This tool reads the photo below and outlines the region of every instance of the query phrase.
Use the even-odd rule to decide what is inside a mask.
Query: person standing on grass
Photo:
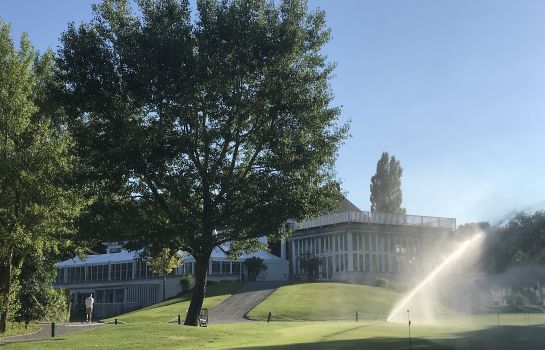
[[[86,319],[85,319],[87,323],[91,323],[92,318],[92,314],[94,302],[93,294],[92,293],[85,299],[86,315]]]

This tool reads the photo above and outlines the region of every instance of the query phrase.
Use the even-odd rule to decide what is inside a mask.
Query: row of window
[[[138,279],[144,279],[158,277],[159,275],[151,270],[145,261],[132,262],[106,265],[76,266],[76,267],[59,268],[56,280],[57,283],[64,284],[74,284],[109,281],[118,281]],[[241,262],[221,261],[223,262],[213,261],[209,270],[209,274],[214,275],[239,275],[241,268]],[[187,262],[172,271],[170,275],[179,275],[194,274],[195,268],[195,262]]]
[[[298,239],[294,241],[296,255],[300,255],[306,252],[310,252],[314,254],[323,254],[354,251],[388,253],[404,254],[408,253],[415,254],[418,252],[416,239],[397,235],[389,235],[370,233],[353,232],[351,233],[346,233],[329,235],[321,237],[317,237]],[[352,249],[348,250],[348,239],[351,239]]]
[[[352,254],[352,263],[353,271],[370,272],[416,272],[416,258],[400,255],[390,256],[392,255],[370,254]],[[330,277],[333,272],[344,272],[349,271],[349,254],[335,254],[335,255],[324,257],[320,257],[320,265],[318,271],[324,277]],[[296,268],[297,273],[303,273],[298,262]]]

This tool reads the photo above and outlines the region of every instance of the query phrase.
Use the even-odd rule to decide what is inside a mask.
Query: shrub
[[[267,269],[267,264],[266,266],[263,262],[264,260],[256,256],[246,259],[245,263],[247,267],[248,276],[248,280],[251,281],[255,281],[260,272]]]
[[[180,279],[180,283],[182,288],[182,292],[189,291],[193,286],[193,276],[191,275],[185,275]]]
[[[390,281],[384,278],[376,278],[375,281],[375,286],[377,287],[388,288],[390,284]]]
[[[375,286],[378,287],[385,288],[401,293],[407,291],[408,287],[406,284],[398,282],[390,281],[388,279],[382,278],[376,278],[375,281]]]
[[[321,264],[320,258],[309,252],[299,255],[300,263],[301,269],[302,267],[303,272],[307,274],[307,279],[310,281],[314,281],[319,274],[319,267]]]

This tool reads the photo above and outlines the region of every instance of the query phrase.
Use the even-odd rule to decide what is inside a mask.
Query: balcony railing
[[[350,211],[325,215],[312,219],[297,223],[295,229],[306,229],[330,225],[345,223],[359,223],[382,224],[429,227],[451,229],[456,229],[456,218],[435,217],[412,215],[403,215],[380,213],[374,213],[363,211]]]

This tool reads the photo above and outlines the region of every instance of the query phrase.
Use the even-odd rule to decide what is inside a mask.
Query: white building
[[[96,317],[102,317],[114,315],[147,306],[161,301],[163,294],[163,278],[149,268],[145,260],[139,259],[139,252],[130,252],[115,244],[109,244],[106,254],[89,255],[85,260],[75,258],[60,262],[58,266],[58,272],[55,287],[70,289],[72,304],[72,312],[76,317],[80,314],[84,314],[83,301],[90,293],[94,293],[95,303],[94,313]],[[279,257],[263,250],[250,254],[245,254],[235,261],[229,260],[223,251],[217,248],[211,254],[208,279],[213,281],[228,280],[244,280],[247,273],[244,262],[249,258],[254,256],[263,259],[267,269],[260,274],[256,279],[265,281],[280,280],[286,280],[288,275],[288,262],[283,256]],[[173,270],[166,280],[166,298],[172,297],[182,292],[180,281],[181,276],[189,274],[193,275],[195,270],[195,260],[191,255],[187,255],[180,266]]]
[[[456,219],[413,215],[399,215],[367,212],[360,210],[345,198],[336,212],[296,224],[290,240],[289,256],[290,264],[290,273],[296,277],[305,273],[300,267],[299,256],[308,252],[320,258],[321,263],[319,269],[320,278],[373,284],[378,277],[397,280],[410,280],[415,273],[429,270],[434,261],[434,254],[441,253],[442,245],[456,230]]]

